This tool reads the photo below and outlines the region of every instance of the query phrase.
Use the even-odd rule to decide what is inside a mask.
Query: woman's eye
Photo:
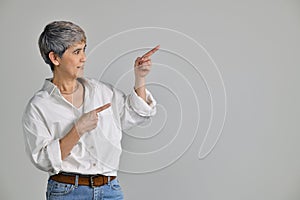
[[[74,54],[78,55],[79,53],[79,51],[75,51]]]

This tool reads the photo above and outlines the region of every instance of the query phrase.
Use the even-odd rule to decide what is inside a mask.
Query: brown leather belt
[[[82,185],[86,186],[97,187],[107,184],[109,180],[108,181],[109,177],[108,176],[100,175],[84,175],[80,174],[65,173],[61,173],[57,174],[49,177],[51,178],[48,179],[63,183],[70,184],[76,184],[76,176],[78,176],[78,185]],[[115,176],[110,176],[110,181],[114,180],[117,177]]]

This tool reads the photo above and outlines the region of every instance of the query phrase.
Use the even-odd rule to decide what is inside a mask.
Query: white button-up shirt
[[[134,92],[126,96],[124,93],[107,84],[92,79],[80,78],[79,80],[84,86],[85,90],[82,108],[77,108],[63,98],[59,90],[51,81],[50,79],[46,79],[43,88],[35,94],[29,102],[25,110],[23,117],[23,126],[26,150],[34,165],[40,169],[49,172],[50,175],[56,174],[61,171],[88,174],[101,174],[111,176],[116,176],[119,164],[120,155],[122,150],[121,147],[122,129],[126,129],[143,122],[156,113],[156,102],[149,91],[146,89],[146,96],[148,104]],[[93,130],[84,134],[73,148],[67,158],[62,161],[59,140],[69,132],[74,124],[82,115],[82,111],[86,113],[107,103],[111,103],[111,107],[99,113],[97,127]]]

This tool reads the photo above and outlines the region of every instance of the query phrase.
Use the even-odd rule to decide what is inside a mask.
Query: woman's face
[[[86,45],[84,42],[79,42],[69,47],[64,53],[61,58],[57,59],[59,60],[59,64],[56,68],[56,72],[66,78],[71,78],[75,79],[82,76],[83,74],[84,66],[86,59],[85,51]]]

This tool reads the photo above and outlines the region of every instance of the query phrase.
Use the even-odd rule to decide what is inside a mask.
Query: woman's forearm
[[[68,156],[73,148],[78,142],[80,138],[80,137],[75,126],[73,126],[71,130],[62,138],[58,141],[60,142],[61,158],[63,160],[68,157]]]
[[[145,102],[147,102],[146,97],[146,93],[145,78],[136,78],[135,81],[135,91],[139,97],[140,96]]]

